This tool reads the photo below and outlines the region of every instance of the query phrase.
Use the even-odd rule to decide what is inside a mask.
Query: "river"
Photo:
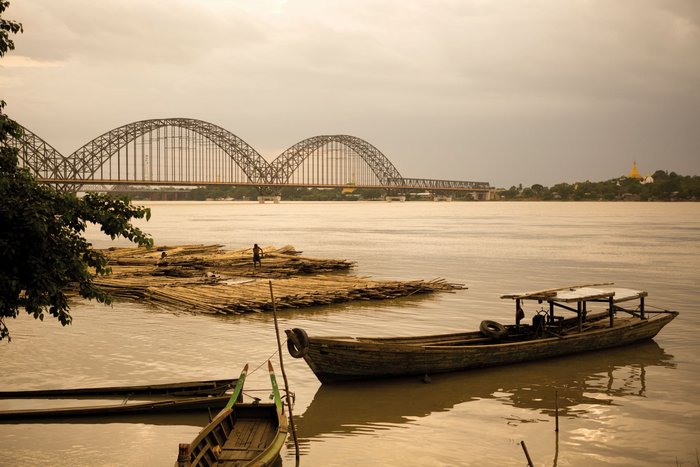
[[[520,441],[524,441],[535,465],[584,466],[620,466],[695,465],[700,447],[700,356],[698,297],[700,293],[700,203],[476,202],[283,202],[277,205],[248,202],[149,202],[153,219],[138,224],[153,235],[157,245],[219,244],[232,248],[293,245],[307,256],[349,259],[357,263],[354,273],[378,278],[407,279],[442,278],[467,285],[468,290],[387,301],[370,301],[279,312],[280,328],[303,327],[312,335],[415,335],[476,329],[482,319],[512,322],[513,301],[498,299],[505,293],[587,283],[608,282],[649,291],[648,305],[678,310],[681,314],[652,341],[618,349],[513,366],[436,376],[428,385],[415,378],[322,387],[304,362],[284,354],[290,389],[297,395],[294,409],[303,466],[526,465]],[[246,362],[254,369],[246,384],[250,394],[267,400],[269,383],[263,364],[270,356],[280,376],[272,315],[213,317],[119,301],[111,307],[78,300],[72,304],[73,325],[64,328],[49,318],[41,323],[25,315],[9,322],[13,342],[0,344],[0,390],[152,383],[237,376]],[[192,417],[165,417],[137,422],[0,424],[0,465],[173,466],[179,443],[193,440],[207,415]],[[126,242],[113,243],[93,229],[86,235],[98,248]],[[36,406],[37,401],[0,401],[0,410]],[[294,466],[294,448],[290,438],[282,453],[283,465]],[[555,434],[554,401],[558,393],[560,432]]]

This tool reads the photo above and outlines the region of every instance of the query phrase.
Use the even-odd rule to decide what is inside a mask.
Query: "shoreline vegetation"
[[[551,187],[535,184],[530,187],[515,186],[499,192],[499,198],[503,200],[581,201],[700,201],[700,176],[684,176],[658,169],[653,175],[642,177],[622,177],[600,182],[592,182],[588,181],[570,184],[560,183]]]
[[[354,265],[352,261],[305,257],[291,246],[276,248],[270,246],[263,248],[262,266],[253,267],[252,249],[226,250],[220,245],[183,245],[152,248],[113,248],[102,250],[112,271],[111,275],[95,278],[94,283],[115,298],[149,303],[164,309],[200,313],[227,315],[272,311],[268,279],[273,281],[277,309],[299,308],[358,300],[388,299],[466,288],[461,284],[450,283],[440,278],[429,280],[379,280],[353,275],[349,271]]]
[[[594,182],[559,183],[549,187],[537,183],[527,188],[521,185],[494,189],[492,200],[499,201],[700,201],[700,176],[684,176],[658,169],[654,174],[643,177],[620,177],[604,181]],[[202,186],[194,189],[179,189],[169,188],[155,191],[131,186],[120,189],[118,195],[126,195],[133,200],[146,200],[159,191],[183,194],[174,198],[201,201],[238,200],[256,201],[260,193],[257,187],[249,186],[217,186]],[[387,191],[380,188],[323,188],[285,187],[278,191],[283,201],[384,201]],[[432,201],[432,194],[428,192],[405,193],[407,199],[413,201]],[[456,192],[445,193],[454,201],[474,201],[472,192]]]

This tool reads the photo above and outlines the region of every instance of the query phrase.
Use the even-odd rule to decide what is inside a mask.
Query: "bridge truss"
[[[71,165],[70,161],[48,143],[38,136],[26,128],[22,127],[22,135],[18,138],[9,138],[8,143],[11,147],[15,147],[18,151],[20,166],[26,168],[39,178],[69,178],[71,174]]]
[[[270,181],[276,183],[315,186],[337,185],[386,186],[391,179],[401,178],[400,174],[391,162],[376,148],[362,139],[346,135],[324,135],[305,139],[285,151],[270,164]]]
[[[266,161],[247,143],[232,133],[220,127],[200,120],[179,118],[146,120],[128,124],[112,130],[96,138],[74,152],[70,157],[73,164],[73,177],[82,180],[112,180],[138,183],[163,182],[193,184],[204,184],[209,182],[228,183],[258,183],[266,181]]]

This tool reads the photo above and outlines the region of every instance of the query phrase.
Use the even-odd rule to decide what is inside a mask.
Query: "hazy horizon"
[[[126,0],[86,1],[14,0],[3,16],[23,23],[25,33],[14,36],[16,48],[0,60],[0,82],[6,113],[67,156],[94,138],[114,128],[138,120],[173,117],[196,118],[221,126],[243,139],[269,161],[300,140],[322,134],[349,134],[366,140],[385,154],[405,177],[487,181],[497,187],[605,180],[627,174],[635,160],[642,175],[661,169],[685,175],[700,175],[700,3],[695,0],[531,1],[324,1]]]

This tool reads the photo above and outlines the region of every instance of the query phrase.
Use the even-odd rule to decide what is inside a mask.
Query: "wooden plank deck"
[[[268,420],[239,418],[236,422],[234,429],[230,434],[228,439],[222,448],[219,458],[218,465],[223,466],[232,466],[241,465],[251,460],[263,452],[266,447],[271,443],[275,436],[276,432],[276,425],[272,419]]]

